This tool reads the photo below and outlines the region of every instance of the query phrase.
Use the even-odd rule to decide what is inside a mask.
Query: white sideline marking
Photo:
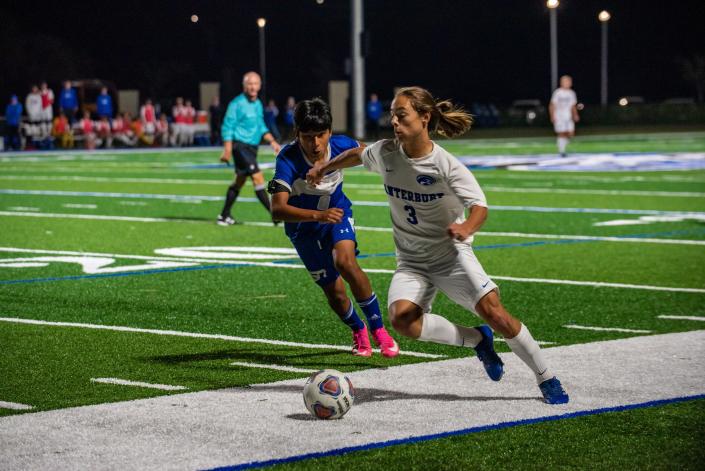
[[[202,338],[249,343],[256,343],[281,346],[287,346],[310,349],[331,349],[345,351],[350,351],[351,347],[348,345],[313,344],[285,341],[214,334],[195,333],[180,331],[136,328],[132,327],[68,322],[55,322],[29,319],[0,317],[0,322],[5,322],[35,325],[61,327],[71,327],[122,332],[139,333],[196,338]],[[432,354],[420,352],[406,351],[401,351],[400,354],[409,356],[434,359],[441,358],[445,358],[445,355]],[[376,348],[374,351],[379,352]]]
[[[705,289],[668,287],[647,285],[602,282],[586,281],[562,280],[553,279],[525,278],[488,275],[494,279],[521,282],[543,283],[554,284],[561,284],[583,286],[632,289],[652,290],[657,291],[677,292],[698,293],[705,293]],[[365,269],[365,271],[370,272],[374,270]]]
[[[147,388],[170,391],[187,390],[189,389],[184,386],[142,382],[126,380],[117,378],[91,378],[90,381],[96,383],[109,384],[138,387]]]
[[[27,211],[37,212],[41,210],[39,209],[41,208],[33,207],[15,206],[11,206],[6,209],[8,209],[12,211],[22,212]]]
[[[235,366],[239,366],[251,368],[256,368],[277,370],[282,371],[302,373],[312,373],[318,370],[310,369],[306,369],[287,366],[279,365],[269,365],[252,363],[242,362],[231,362],[230,365]]]
[[[649,330],[644,330],[621,328],[611,328],[591,326],[584,326],[572,324],[562,326],[565,328],[581,330],[600,331],[616,332],[633,333],[642,333],[647,334],[653,332]]]
[[[0,401],[0,408],[6,409],[17,410],[32,410],[34,406],[19,403],[3,401]]]
[[[93,177],[70,175],[1,175],[0,179],[18,181],[69,181],[92,182],[145,183],[187,185],[214,185],[221,186],[231,183],[231,179],[187,179],[165,178]],[[705,197],[705,192],[679,192],[657,191],[625,190],[572,189],[568,188],[560,189],[556,188],[518,187],[520,188],[499,186],[485,185],[483,189],[490,192],[513,193],[526,193],[573,194],[643,196],[682,197]],[[384,194],[381,182],[377,184],[345,183],[345,188],[368,190],[379,190],[373,194]]]
[[[682,320],[701,321],[705,321],[705,317],[699,316],[690,316],[668,315],[660,315],[656,317],[662,319]]]
[[[241,388],[233,388],[17,415],[0,418],[0,469],[203,469],[231,466],[333,450],[508,423],[693,396],[704,394],[705,330],[574,345],[545,349],[545,357],[561,380],[571,399],[569,404],[554,406],[542,404],[533,373],[512,353],[501,353],[506,373],[500,383],[489,381],[479,361],[466,358],[359,371],[349,374],[357,392],[355,406],[341,421],[314,421],[304,407],[301,395],[304,378]],[[668,382],[662,374],[643,374],[647,371],[667,372]],[[695,437],[690,438],[691,446],[701,446]]]
[[[576,240],[616,242],[673,244],[678,245],[705,245],[705,241],[701,240],[647,238],[628,237],[571,235],[555,234],[545,234],[510,232],[492,232],[482,231],[477,233],[478,236],[490,236],[507,237]],[[197,223],[198,221],[183,219],[172,219],[148,217],[140,217],[62,213],[37,213],[13,211],[12,212],[0,211],[0,216],[21,216],[54,218],[106,220],[138,222],[162,222]],[[361,231],[384,232],[392,232],[392,228],[386,227],[356,226],[355,229]],[[271,222],[243,222],[247,226],[268,227],[277,228]],[[126,201],[119,204],[143,206],[147,203]]]

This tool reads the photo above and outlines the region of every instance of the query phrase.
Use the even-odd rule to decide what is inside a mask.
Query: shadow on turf
[[[336,368],[340,369],[355,368],[382,368],[381,365],[370,362],[360,361],[361,357],[352,357],[349,353],[342,351],[322,351],[305,353],[295,352],[296,363],[289,363],[291,356],[246,349],[229,349],[210,352],[149,357],[142,357],[141,360],[150,363],[156,363],[168,365],[206,361],[216,361],[223,360],[248,362],[262,364],[275,364],[300,368],[320,369],[324,368]],[[218,364],[217,368],[233,369],[232,365],[224,367]],[[326,359],[326,357],[340,357],[334,360]],[[303,359],[309,359],[310,361],[299,361]]]

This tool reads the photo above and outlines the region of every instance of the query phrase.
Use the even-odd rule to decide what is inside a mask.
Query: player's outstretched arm
[[[286,222],[317,222],[325,224],[329,223],[336,224],[341,222],[344,214],[343,210],[339,208],[330,208],[324,211],[304,209],[295,207],[288,204],[288,200],[290,195],[288,192],[283,191],[273,193],[271,203],[273,219]]]
[[[325,174],[336,170],[353,167],[362,164],[361,155],[364,150],[364,147],[355,147],[347,150],[339,155],[334,159],[329,160],[327,163],[323,164],[316,163],[313,168],[310,169],[306,176],[307,182],[312,185],[319,184]]]

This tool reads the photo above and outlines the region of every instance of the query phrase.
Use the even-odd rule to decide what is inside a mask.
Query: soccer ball
[[[319,419],[338,419],[344,416],[353,405],[355,394],[353,384],[347,376],[339,371],[331,369],[325,369],[313,373],[308,379],[304,387],[303,394],[304,403],[306,407],[312,415]]]

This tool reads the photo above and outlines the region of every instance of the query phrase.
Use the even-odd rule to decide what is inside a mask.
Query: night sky
[[[300,98],[327,96],[327,80],[347,80],[345,62],[350,50],[350,1],[327,0],[320,6],[313,0],[253,0],[147,1],[122,0],[117,2],[56,2],[4,1],[0,6],[0,43],[3,61],[0,84],[4,103],[11,92],[24,97],[30,84],[45,79],[57,90],[62,79],[99,78],[113,81],[120,88],[134,88],[166,104],[177,94],[198,99],[199,81],[222,81],[224,99],[240,91],[242,73],[259,66],[257,17],[266,17],[267,94],[281,101],[290,94]],[[473,101],[506,104],[517,98],[538,98],[546,101],[550,93],[549,15],[543,0],[365,0],[365,28],[369,35],[369,54],[366,58],[366,90],[378,92],[383,100],[390,98],[394,86],[417,84],[428,88],[438,97],[450,97],[469,106]],[[623,95],[640,95],[653,103],[669,97],[695,96],[694,87],[684,80],[678,60],[705,54],[705,1],[583,0],[561,0],[558,16],[559,74],[571,73],[580,101],[598,103],[600,87],[600,26],[596,16],[601,9],[609,9],[610,102]],[[199,15],[199,23],[190,23],[191,14]]]

